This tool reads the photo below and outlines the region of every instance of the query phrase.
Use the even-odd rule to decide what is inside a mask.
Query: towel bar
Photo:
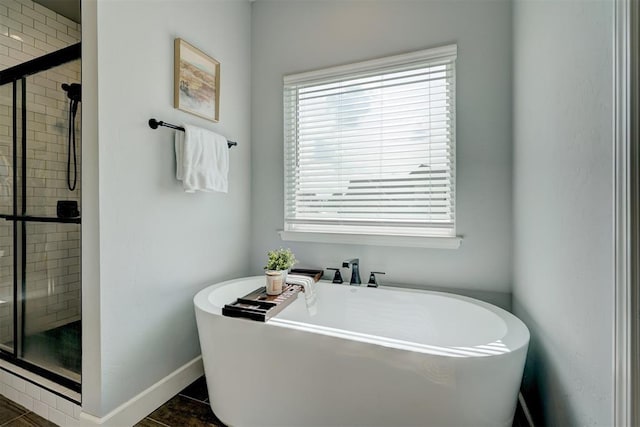
[[[154,118],[150,118],[148,122],[150,128],[155,129],[156,129],[160,126],[166,127],[182,131],[184,132],[185,131],[184,127],[179,126],[162,121],[159,121]],[[237,146],[237,142],[233,141],[227,140],[228,146],[230,148],[233,146]]]

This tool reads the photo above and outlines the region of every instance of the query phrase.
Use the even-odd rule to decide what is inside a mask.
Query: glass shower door
[[[80,276],[80,255],[79,250],[80,224],[66,223],[26,223],[26,268],[24,278],[24,290],[22,359],[49,371],[53,372],[80,383],[81,367]]]
[[[80,237],[81,229],[79,216],[70,218],[59,216],[58,201],[80,205],[80,168],[79,113],[70,118],[71,102],[62,86],[80,81],[80,60],[75,60],[30,76],[26,78],[26,101],[27,129],[24,189],[24,215],[29,218],[24,223],[23,233],[24,251],[24,270],[22,284],[22,334],[21,359],[66,378],[79,383],[81,372],[81,354]],[[70,138],[69,126],[75,128],[75,138]]]
[[[80,204],[80,121],[78,105],[80,96],[80,60],[73,60],[80,56],[80,46],[76,45],[48,55],[49,63],[43,68],[32,69],[12,82],[0,86],[0,356],[18,365],[80,392],[81,370],[81,302],[80,267],[81,218],[77,208]],[[74,88],[75,105],[71,102],[70,85]],[[46,63],[39,57],[33,67]],[[27,69],[31,63],[20,64],[21,69]],[[60,200],[67,209],[58,210]]]
[[[16,339],[14,325],[14,276],[15,267],[14,262],[14,224],[8,221],[0,220],[0,349],[8,352],[13,353]],[[12,84],[6,84],[0,87],[0,214],[13,215],[13,184],[14,180],[13,161],[13,137],[14,97]],[[17,115],[16,120],[21,119]]]

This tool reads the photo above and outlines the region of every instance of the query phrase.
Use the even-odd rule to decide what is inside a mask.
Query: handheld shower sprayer
[[[61,86],[64,91],[67,92],[67,95],[71,100],[76,101],[81,101],[81,84],[77,83],[70,83],[72,84],[63,83]]]
[[[81,102],[81,84],[77,83],[70,83],[72,84],[62,83],[62,89],[66,92],[69,99],[69,123],[68,146],[67,171],[67,182],[69,190],[71,191],[75,190],[77,181],[77,168],[76,145],[75,116],[76,117],[79,102]],[[71,179],[71,152],[73,149],[73,162],[74,170],[73,183]]]

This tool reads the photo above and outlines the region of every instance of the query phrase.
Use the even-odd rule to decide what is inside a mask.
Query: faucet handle
[[[385,272],[371,272],[367,286],[370,287],[378,287],[378,285],[377,280],[375,275],[378,274],[385,274]]]
[[[340,270],[339,268],[325,268],[328,270],[333,270],[335,271],[332,283],[342,284],[343,282],[343,281]]]

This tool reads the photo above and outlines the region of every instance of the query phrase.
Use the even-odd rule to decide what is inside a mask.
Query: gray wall
[[[91,72],[91,61],[97,61],[97,87],[91,76],[87,77],[88,114],[96,114],[91,105],[97,99],[97,117],[87,117],[84,140],[88,165],[98,162],[98,167],[85,172],[83,179],[99,196],[99,200],[89,197],[85,207],[90,214],[85,227],[86,259],[83,266],[91,270],[83,274],[83,315],[88,335],[100,337],[84,347],[83,364],[89,385],[83,389],[83,410],[93,415],[102,416],[182,366],[200,354],[192,300],[195,293],[210,283],[246,275],[250,235],[250,3],[243,1],[184,0],[180,1],[105,1],[97,3],[97,43],[97,53],[85,51],[86,69]],[[172,131],[165,128],[151,130],[146,123],[151,116],[177,124],[187,122],[212,129],[240,143],[230,153],[229,193],[185,194],[176,178]],[[183,38],[221,62],[220,122],[216,124],[173,109],[173,42],[176,37]],[[99,218],[93,216],[99,204]]]
[[[387,282],[506,293],[511,290],[512,260],[515,266],[514,302],[517,313],[532,330],[532,342],[524,388],[533,405],[543,410],[544,425],[611,425],[612,236],[611,187],[611,90],[612,2],[517,1],[513,12],[515,80],[512,93],[512,7],[510,1],[259,1],[255,3],[185,0],[179,2],[101,1],[94,16],[98,37],[82,37],[96,47],[92,66],[90,50],[83,51],[83,68],[96,74],[83,79],[87,96],[84,107],[94,102],[96,115],[83,118],[83,184],[89,196],[84,200],[83,295],[85,334],[85,384],[82,409],[100,417],[199,354],[191,297],[208,283],[261,271],[267,249],[290,246],[305,266],[334,267],[347,257],[360,256],[364,274],[372,269],[388,271]],[[458,233],[465,237],[460,250],[412,249],[282,242],[275,231],[282,227],[282,75],[447,44],[458,43],[458,78],[457,181]],[[174,178],[172,136],[169,130],[150,131],[145,122],[153,116],[172,122],[186,121],[210,127],[241,142],[231,153],[230,194],[185,195]],[[173,37],[182,37],[208,52],[222,62],[221,123],[212,124],[172,109]],[[512,95],[515,100],[515,154],[511,145]],[[515,160],[515,187],[511,198],[512,153]],[[515,237],[511,233],[512,201],[515,211]]]
[[[613,254],[613,190],[612,91],[613,1],[520,1],[514,4],[514,225],[515,257],[513,299],[515,312],[529,327],[532,337],[524,382],[525,395],[534,412],[539,415],[539,425],[562,426],[610,426],[613,422],[612,408]]]
[[[366,279],[370,270],[387,271],[382,283],[401,283],[422,287],[432,286],[503,292],[510,292],[511,230],[511,7],[510,1],[305,1],[278,1],[260,0],[252,5],[252,131],[255,141],[252,147],[252,225],[251,272],[261,273],[269,249],[290,246],[303,265],[310,267],[340,267],[342,261],[351,257],[361,257],[361,276]],[[457,232],[465,237],[460,249],[426,249],[283,242],[276,232],[283,227],[283,180],[282,79],[283,75],[449,44],[458,43],[457,84]]]

